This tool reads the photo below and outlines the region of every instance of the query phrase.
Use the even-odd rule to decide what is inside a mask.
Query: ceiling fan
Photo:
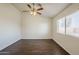
[[[42,10],[44,9],[40,3],[30,3],[32,4],[27,4],[27,7],[31,10],[27,11],[26,10],[22,12],[30,12],[30,14],[34,15],[38,14],[41,15],[42,14],[41,11]]]

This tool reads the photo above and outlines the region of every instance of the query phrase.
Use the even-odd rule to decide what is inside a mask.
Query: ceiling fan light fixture
[[[35,12],[33,12],[34,17],[37,13]]]
[[[33,13],[34,12],[30,11],[30,14],[33,15]]]
[[[30,11],[30,14],[35,16],[36,14],[37,16],[37,12],[35,11]]]
[[[30,11],[29,11],[31,15],[35,15],[34,16],[38,14],[41,15],[41,10],[43,10],[43,8],[41,4],[37,4],[33,3],[31,4],[27,4],[28,8],[29,6]],[[36,6],[37,6],[37,7],[36,8]],[[38,9],[38,7],[39,7],[39,8]]]

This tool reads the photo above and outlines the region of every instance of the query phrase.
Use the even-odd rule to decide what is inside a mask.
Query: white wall
[[[15,7],[10,4],[0,4],[0,50],[6,47],[20,39],[21,39],[20,32],[20,16],[21,18],[20,13]]]
[[[23,13],[22,22],[22,39],[50,39],[51,37],[51,20],[40,16],[38,15],[34,16],[29,14],[30,13]]]
[[[52,38],[61,46],[67,51],[71,54],[79,54],[79,38],[77,38],[69,36],[65,36],[57,33],[56,30],[56,20],[57,20],[62,17],[70,14],[78,10],[79,10],[79,4],[73,4],[67,8],[61,13],[53,19],[52,20]]]

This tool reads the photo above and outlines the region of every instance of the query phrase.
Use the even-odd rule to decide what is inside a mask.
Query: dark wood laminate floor
[[[0,50],[0,55],[70,55],[64,50],[57,44],[51,39],[37,39],[39,40],[33,39],[25,39],[27,40],[21,39],[23,40],[20,40],[17,42],[9,46],[1,51]]]

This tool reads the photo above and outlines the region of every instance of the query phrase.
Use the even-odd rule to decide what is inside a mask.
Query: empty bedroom
[[[79,3],[0,3],[0,55],[79,55],[79,45],[78,47],[79,43]]]

